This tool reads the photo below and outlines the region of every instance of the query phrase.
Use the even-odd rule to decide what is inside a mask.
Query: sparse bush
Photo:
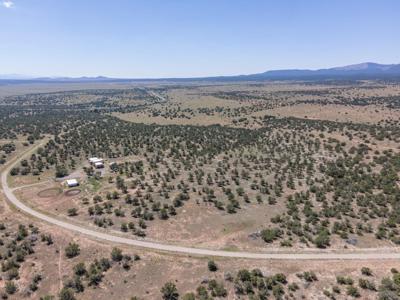
[[[175,285],[171,282],[167,282],[161,289],[162,297],[165,300],[176,300],[179,298],[179,294],[177,289]]]
[[[118,248],[114,247],[112,250],[111,255],[112,260],[116,262],[120,262],[121,261],[123,257],[122,250]]]
[[[79,245],[73,242],[71,242],[65,249],[65,254],[67,258],[73,258],[79,255],[80,253],[80,249]]]
[[[6,293],[11,295],[15,293],[17,291],[17,287],[16,284],[12,281],[6,281],[5,284],[5,289]]]
[[[65,288],[62,288],[59,295],[59,299],[62,300],[76,300],[76,299],[72,290],[72,289],[64,287]]]
[[[367,267],[363,267],[361,270],[362,275],[368,276],[372,276],[372,271],[371,269]]]
[[[209,271],[214,272],[218,270],[218,267],[216,263],[212,260],[211,259],[208,263],[208,267]]]
[[[361,296],[357,288],[353,286],[352,287],[351,285],[347,287],[347,295],[357,298]]]

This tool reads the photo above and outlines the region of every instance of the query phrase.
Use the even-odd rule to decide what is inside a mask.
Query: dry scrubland
[[[113,260],[111,254],[115,246],[97,242],[73,235],[68,232],[36,222],[20,216],[17,222],[14,218],[17,212],[5,208],[3,199],[1,205],[1,215],[5,229],[1,229],[2,251],[9,249],[13,256],[4,260],[5,264],[18,255],[18,266],[2,272],[1,288],[4,292],[11,281],[15,284],[16,292],[8,296],[9,299],[37,299],[52,295],[59,295],[61,290],[66,295],[64,286],[73,291],[77,299],[108,299],[113,298],[130,299],[136,296],[139,299],[162,299],[161,287],[167,282],[172,282],[176,287],[181,299],[187,294],[205,290],[211,296],[215,280],[218,286],[217,293],[226,294],[225,299],[233,299],[239,286],[247,286],[240,278],[248,276],[244,270],[256,270],[269,278],[283,273],[285,280],[279,279],[270,291],[267,287],[268,294],[285,295],[293,299],[313,299],[328,298],[324,294],[333,293],[337,299],[344,299],[350,286],[355,286],[363,299],[376,299],[377,292],[359,288],[359,278],[374,283],[377,289],[382,278],[393,276],[391,269],[400,267],[398,261],[370,261],[366,262],[354,261],[333,261],[323,262],[325,268],[321,268],[321,262],[288,262],[197,258],[150,252],[117,246],[122,252],[123,257],[121,261]],[[66,257],[66,250],[71,242],[79,245],[79,254],[71,258]],[[337,276],[350,277],[355,282],[351,285],[337,283]],[[77,266],[84,263],[87,274],[76,276]],[[361,268],[369,268],[374,273],[370,276],[362,275]],[[217,271],[210,271],[208,265],[211,259],[217,266]],[[96,266],[96,260],[107,266],[107,270],[102,270]],[[263,290],[251,284],[252,291],[256,294]],[[24,230],[28,231],[26,237],[22,238]],[[246,299],[247,290],[241,297]],[[306,277],[298,277],[306,272]],[[22,224],[25,229],[18,228]],[[50,235],[51,243],[47,243]],[[30,252],[25,252],[28,247]],[[105,263],[105,257],[109,264]],[[43,234],[46,238],[42,239]]]
[[[193,125],[205,125],[218,124],[253,128],[261,126],[257,119],[265,114],[277,116],[306,118],[345,122],[368,123],[376,123],[388,120],[397,121],[400,115],[399,107],[389,108],[383,103],[373,105],[380,98],[398,97],[400,90],[398,84],[378,84],[366,81],[356,86],[349,84],[326,85],[322,84],[294,84],[280,83],[219,85],[211,85],[186,88],[169,88],[164,95],[169,99],[168,103],[159,104],[130,113],[116,114],[120,119],[136,122],[164,124]],[[354,99],[369,99],[367,103],[354,103]],[[242,117],[247,119],[238,122]],[[382,98],[379,102],[386,102]]]
[[[363,81],[359,82],[285,82],[213,84],[96,84],[0,86],[0,168],[16,159],[33,144],[42,143],[41,147],[30,156],[21,160],[9,175],[8,180],[18,198],[36,209],[77,224],[133,238],[154,240],[172,244],[233,251],[299,251],[309,249],[346,251],[350,249],[375,248],[396,249],[400,243],[400,184],[399,180],[400,164],[400,85],[396,82]],[[9,207],[2,198],[1,207],[0,255],[2,262],[0,287],[4,298],[17,299],[24,297],[35,299],[49,295],[64,299],[122,298],[159,299],[175,299],[174,286],[182,299],[346,299],[356,297],[363,299],[399,299],[400,277],[396,270],[400,265],[397,261],[267,261],[187,257],[124,247],[91,240],[33,220]],[[92,156],[105,158],[105,169],[94,169],[86,159]],[[78,178],[80,187],[69,189],[64,185],[67,178]],[[79,254],[69,258],[76,250],[70,243],[79,245]]]

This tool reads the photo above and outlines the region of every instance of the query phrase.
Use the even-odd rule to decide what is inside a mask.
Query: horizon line
[[[390,66],[399,65],[400,63],[389,63],[383,64],[375,62],[369,61],[364,62],[348,64],[347,65],[333,66],[321,68],[296,68],[274,69],[267,70],[254,73],[236,74],[214,75],[187,76],[153,77],[120,76],[96,75],[91,76],[87,75],[77,75],[73,76],[57,75],[36,75],[28,75],[17,73],[0,74],[0,80],[51,80],[74,79],[102,79],[125,80],[141,80],[184,79],[195,79],[213,77],[219,78],[224,77],[236,77],[254,75],[261,74],[269,72],[278,71],[313,71],[328,70],[336,68],[341,68],[354,66],[366,64],[375,64],[385,66]],[[7,76],[11,76],[8,79]]]

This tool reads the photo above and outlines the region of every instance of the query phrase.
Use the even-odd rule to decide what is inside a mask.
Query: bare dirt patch
[[[79,189],[72,189],[67,191],[66,192],[65,190],[64,195],[68,197],[72,197],[80,194],[81,192],[81,190]]]
[[[59,188],[50,188],[43,190],[38,193],[37,195],[42,198],[46,198],[55,197],[62,193],[62,190]]]

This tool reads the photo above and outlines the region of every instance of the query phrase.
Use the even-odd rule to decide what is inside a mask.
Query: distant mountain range
[[[196,78],[145,78],[141,79],[119,78],[111,78],[102,76],[94,77],[81,77],[77,78],[67,77],[48,77],[36,78],[28,76],[15,74],[9,75],[0,75],[0,83],[13,83],[52,82],[56,83],[67,82],[129,82],[152,81],[241,81],[274,80],[320,80],[337,79],[389,79],[391,78],[400,79],[400,64],[381,64],[369,62],[352,65],[315,70],[303,69],[272,70],[261,73],[245,75],[200,77]]]
[[[249,75],[246,77],[255,77],[268,79],[291,78],[302,78],[317,77],[326,78],[333,77],[331,78],[346,77],[377,77],[396,76],[400,76],[400,64],[380,64],[369,62],[357,64],[340,67],[329,68],[327,69],[310,70],[304,69],[275,70],[257,74]]]

